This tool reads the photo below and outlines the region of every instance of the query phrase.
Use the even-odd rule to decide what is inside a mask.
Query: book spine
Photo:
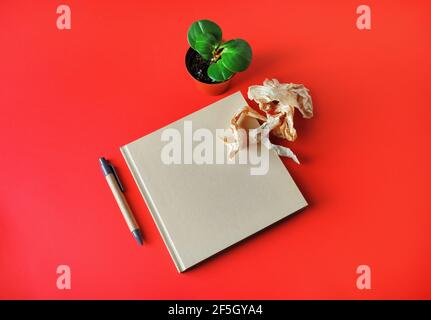
[[[177,251],[169,234],[157,209],[154,203],[146,186],[143,178],[140,174],[127,146],[120,147],[120,149],[123,156],[133,177],[148,208],[167,248],[175,264],[178,271],[182,272],[186,269]]]

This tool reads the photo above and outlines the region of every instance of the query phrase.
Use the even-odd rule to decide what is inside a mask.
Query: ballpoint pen
[[[126,222],[129,228],[139,245],[143,245],[143,239],[142,234],[139,227],[129,206],[127,201],[124,196],[124,188],[116,172],[114,167],[105,158],[101,157],[99,161],[104,175],[119,207]]]

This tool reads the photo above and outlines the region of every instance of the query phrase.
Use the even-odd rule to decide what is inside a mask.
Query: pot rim
[[[189,62],[188,56],[192,53],[190,52],[196,51],[191,47],[189,47],[186,53],[185,58],[185,63],[187,71],[192,78],[200,83],[204,84],[209,86],[218,85],[231,81],[235,74],[234,74],[228,79],[224,81],[219,82],[215,82],[211,83],[204,82],[198,79],[191,73],[189,69],[189,65],[188,60]]]

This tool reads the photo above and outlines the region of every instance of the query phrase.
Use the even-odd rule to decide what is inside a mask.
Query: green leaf
[[[207,60],[211,59],[213,51],[214,51],[218,44],[218,42],[214,36],[212,34],[208,33],[204,33],[197,35],[197,36],[195,40],[195,45],[194,50],[196,50],[203,58]]]
[[[252,58],[252,52],[251,48],[248,43],[244,40],[240,39],[234,39],[236,40],[231,40],[225,43],[219,47],[223,49],[220,60],[223,64],[223,66],[233,72],[241,72],[247,69],[251,62]]]
[[[209,20],[198,20],[200,21],[195,21],[190,27],[188,31],[188,41],[191,47],[197,51],[195,47],[196,45],[196,41],[199,35],[205,34],[208,33],[212,34],[214,36],[218,43],[221,42],[222,36],[222,31],[220,27],[215,23]]]
[[[234,73],[229,70],[230,69],[225,68],[221,61],[222,60],[220,60],[215,63],[210,65],[207,72],[208,76],[213,80],[217,82],[222,82],[231,78]]]

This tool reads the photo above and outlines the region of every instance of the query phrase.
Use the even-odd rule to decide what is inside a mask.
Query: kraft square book
[[[264,174],[251,175],[251,169],[257,166],[249,161],[242,163],[236,160],[234,164],[227,161],[199,164],[194,161],[185,161],[187,145],[185,129],[188,124],[194,132],[200,129],[210,130],[214,137],[214,148],[220,138],[216,136],[216,130],[228,128],[233,114],[248,104],[241,93],[237,92],[183,118],[167,126],[122,147],[121,151],[179,272],[183,271],[295,212],[308,204],[279,157],[273,150],[268,150],[267,169]],[[181,163],[166,164],[162,159],[162,154],[168,143],[163,135],[169,132],[169,128],[181,135]],[[250,127],[258,127],[258,122],[253,119],[248,119]],[[194,140],[192,147],[200,143]]]

